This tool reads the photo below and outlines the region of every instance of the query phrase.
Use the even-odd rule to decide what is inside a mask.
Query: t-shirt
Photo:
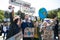
[[[7,30],[6,26],[4,26],[3,29],[4,32],[8,31]]]

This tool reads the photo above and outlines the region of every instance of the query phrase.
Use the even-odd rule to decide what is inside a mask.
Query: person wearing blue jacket
[[[29,19],[29,15],[27,14],[26,13],[25,18],[22,23],[21,25],[23,34],[24,36],[24,29],[28,27],[34,27],[33,24],[34,23],[30,20]],[[31,40],[31,38],[23,38],[23,40]]]

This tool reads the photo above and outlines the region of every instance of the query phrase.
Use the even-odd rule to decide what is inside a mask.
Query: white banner
[[[30,6],[31,4],[30,3],[19,0],[9,0],[9,3],[17,6],[23,5],[21,6]]]
[[[17,0],[9,0],[9,4],[15,5],[16,6],[20,6],[21,4],[22,3],[18,3]]]
[[[23,6],[22,11],[28,13],[35,13],[35,8],[33,7],[27,7]]]

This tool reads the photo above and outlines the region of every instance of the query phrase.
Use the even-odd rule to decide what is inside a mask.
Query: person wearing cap
[[[20,32],[21,22],[21,20],[19,16],[15,16],[13,20],[13,22],[14,23],[10,24],[10,26],[9,30],[7,34],[7,39],[11,37]]]

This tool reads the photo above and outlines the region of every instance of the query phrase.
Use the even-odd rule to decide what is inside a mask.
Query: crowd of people
[[[0,30],[2,30],[2,32],[1,33],[4,33],[4,37],[3,38],[6,37],[6,40],[20,32],[21,29],[24,36],[24,30],[25,28],[30,27],[30,28],[33,28],[33,27],[36,28],[34,29],[34,39],[33,40],[39,40],[40,37],[40,40],[43,40],[41,39],[41,32],[43,32],[42,28],[44,27],[45,28],[47,27],[47,23],[46,22],[41,22],[41,21],[39,21],[36,19],[34,21],[29,17],[29,15],[27,14],[25,15],[25,19],[23,20],[19,16],[14,16],[12,23],[11,22],[9,26],[7,22],[4,22],[3,25],[1,25],[2,29],[0,28]],[[54,22],[52,23],[49,26],[53,24],[56,22],[56,25],[54,25],[55,27],[54,27],[54,35],[56,35],[54,36],[55,39],[55,36],[58,36],[57,34],[58,34],[58,31],[57,31],[58,29],[56,27],[58,23],[56,21],[57,20],[57,18],[54,18],[54,20],[53,20]],[[25,37],[23,37],[23,40],[31,40],[31,37],[27,37],[25,38]],[[44,25],[42,26],[42,25]],[[3,30],[2,29],[3,29]],[[57,29],[57,30],[56,29]]]
[[[12,24],[11,22],[9,26],[7,22],[2,23],[4,24],[0,26],[3,28],[0,28],[4,31],[1,33],[4,33],[4,37],[2,38],[6,37],[6,39],[7,39],[15,35],[20,32],[21,29],[23,34],[24,34],[24,29],[28,27],[32,27],[30,28],[37,26],[38,26],[37,23],[36,19],[34,22],[30,19],[28,13],[27,15],[26,13],[25,18],[23,21],[19,16],[14,16]],[[31,40],[31,38],[24,38],[23,36],[23,40],[28,40],[26,39]]]

